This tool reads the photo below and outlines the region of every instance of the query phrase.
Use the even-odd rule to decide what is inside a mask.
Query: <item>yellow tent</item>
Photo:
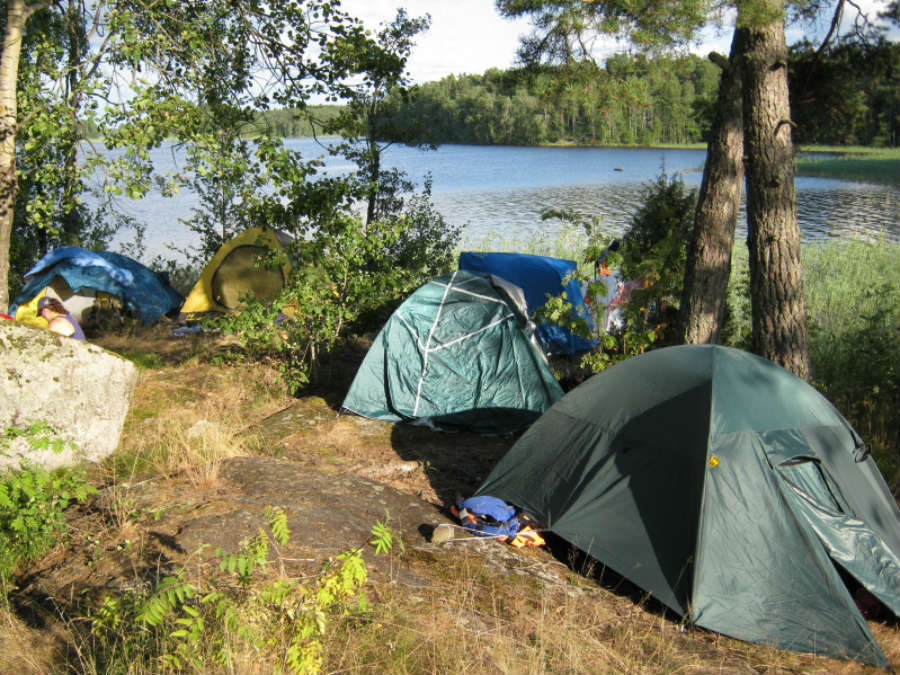
[[[222,246],[207,264],[182,306],[180,316],[181,320],[189,320],[201,314],[212,312],[226,313],[240,311],[242,298],[252,295],[261,300],[270,299],[284,287],[291,270],[289,261],[276,268],[261,267],[257,262],[271,251],[283,252],[292,240],[287,234],[275,230],[251,227]]]

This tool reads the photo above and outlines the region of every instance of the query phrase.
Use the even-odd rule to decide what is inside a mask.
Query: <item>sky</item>
[[[412,18],[430,13],[432,21],[431,29],[419,36],[406,68],[413,82],[420,83],[438,80],[450,74],[480,74],[491,68],[507,69],[513,66],[520,36],[530,32],[528,19],[511,20],[502,18],[495,9],[493,0],[341,0],[342,9],[363,20],[367,27],[376,30],[381,22],[389,22],[395,15],[397,7],[403,6]],[[731,39],[731,30],[719,32],[709,31],[701,44],[694,46],[691,50],[703,56],[714,50],[727,55]],[[873,17],[887,0],[860,0],[858,4]],[[823,19],[814,26],[805,28],[812,39],[823,36],[827,30],[827,20]],[[801,30],[795,29],[788,32],[788,43],[794,42],[802,38],[805,33]],[[898,33],[895,29],[892,34],[896,38]]]

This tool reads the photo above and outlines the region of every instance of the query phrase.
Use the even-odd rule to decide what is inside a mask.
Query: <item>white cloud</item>
[[[417,17],[428,13],[432,18],[430,30],[418,36],[415,47],[408,62],[408,70],[413,80],[419,83],[440,79],[450,74],[481,73],[490,68],[506,69],[513,66],[520,36],[529,32],[528,20],[506,20],[495,11],[493,0],[376,0],[343,0],[342,7],[349,13],[358,17],[370,28],[375,29],[383,22],[388,22],[394,18],[398,6],[405,8],[410,16]]]
[[[480,74],[490,68],[508,69],[514,65],[520,36],[529,33],[530,25],[527,19],[508,20],[501,17],[495,8],[492,0],[368,0],[343,0],[342,7],[351,14],[357,16],[371,29],[377,29],[380,23],[392,21],[398,7],[404,7],[410,16],[416,17],[428,13],[432,19],[431,28],[417,38],[407,69],[413,81],[419,83],[438,80],[450,74]],[[695,53],[705,55],[714,50],[727,55],[730,47],[733,22],[725,20],[722,29],[709,28],[703,33],[701,42],[690,49]],[[789,27],[787,41],[793,43],[807,36],[814,41],[823,39],[832,16],[829,9],[810,25]],[[856,4],[873,19],[886,7],[887,0],[858,0]],[[845,13],[844,24],[848,24],[853,11],[851,6]],[[896,40],[898,32],[895,28],[890,34]],[[608,51],[620,51],[626,48],[621,46]]]

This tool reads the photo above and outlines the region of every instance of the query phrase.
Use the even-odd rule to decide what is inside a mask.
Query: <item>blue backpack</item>
[[[462,525],[477,535],[484,536],[506,536],[512,539],[517,535],[522,525],[514,507],[497,498],[489,496],[478,496],[458,501],[451,510],[460,521]]]

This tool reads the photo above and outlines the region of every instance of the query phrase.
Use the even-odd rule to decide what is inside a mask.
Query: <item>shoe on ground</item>
[[[440,524],[434,528],[431,537],[431,543],[440,544],[450,540],[454,537],[454,531],[452,526],[448,524]]]

